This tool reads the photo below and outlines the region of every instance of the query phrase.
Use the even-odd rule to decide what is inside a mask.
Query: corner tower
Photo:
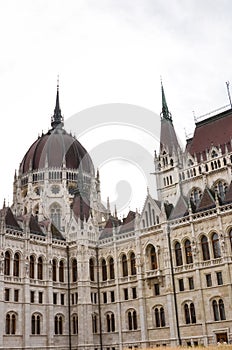
[[[176,199],[177,195],[181,191],[179,183],[179,168],[181,167],[182,151],[179,144],[173,124],[172,115],[169,110],[166,100],[164,89],[162,82],[161,83],[162,104],[161,121],[160,146],[158,157],[156,153],[154,161],[157,187],[158,200],[162,201],[167,201],[170,203],[175,204]]]

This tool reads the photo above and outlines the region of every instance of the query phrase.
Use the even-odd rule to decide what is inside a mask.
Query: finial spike
[[[57,90],[56,99],[56,103],[54,111],[54,115],[52,117],[51,125],[53,129],[58,128],[56,127],[60,127],[62,128],[64,124],[63,123],[63,118],[61,114],[60,104],[59,99],[59,75],[57,78]]]
[[[170,112],[169,111],[167,104],[165,95],[163,86],[162,79],[161,80],[161,85],[162,101],[162,109],[161,116],[165,119],[172,121],[172,116]]]

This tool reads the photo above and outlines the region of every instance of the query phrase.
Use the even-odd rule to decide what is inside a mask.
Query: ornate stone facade
[[[4,206],[0,212],[0,311],[3,317],[0,329],[0,349],[103,349],[114,350],[126,347],[155,347],[161,345],[200,345],[214,344],[221,340],[232,342],[232,191],[231,178],[232,156],[232,113],[231,109],[197,123],[193,138],[188,140],[184,151],[179,145],[162,86],[162,103],[160,149],[155,156],[155,169],[158,198],[154,200],[148,192],[141,214],[130,211],[122,222],[101,205],[99,173],[95,174],[92,162],[87,152],[72,135],[67,134],[63,127],[63,121],[59,104],[59,89],[50,131],[35,141],[26,154],[15,177],[13,203],[11,207]]]

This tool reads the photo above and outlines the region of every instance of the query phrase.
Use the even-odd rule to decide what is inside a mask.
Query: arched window
[[[106,260],[104,259],[102,259],[102,280],[105,281],[107,280],[107,269]]]
[[[175,245],[175,253],[176,261],[176,265],[179,266],[183,265],[182,255],[181,246],[179,242],[178,241]]]
[[[213,250],[214,258],[217,258],[221,257],[220,243],[219,241],[218,234],[216,233],[214,233],[212,237],[212,242]]]
[[[136,275],[136,260],[134,252],[133,251],[130,255],[130,259],[131,271],[131,275]]]
[[[223,200],[224,200],[226,192],[227,192],[228,186],[226,182],[224,181],[219,181],[215,184],[217,185],[214,185],[214,190],[217,191],[218,195],[222,201]]]
[[[59,282],[64,282],[64,262],[62,259],[59,264]]]
[[[195,325],[196,321],[195,308],[195,307],[193,303],[190,303],[190,309],[191,323],[194,323]]]
[[[89,266],[90,280],[93,281],[95,280],[94,267],[94,261],[91,257],[89,261]]]
[[[7,252],[6,250],[5,254],[4,265],[4,274],[6,275],[10,275],[10,262],[11,256],[8,250]]]
[[[154,246],[151,246],[150,251],[150,256],[151,268],[152,270],[156,270],[158,268],[157,263],[157,258],[156,251]]]
[[[165,327],[165,316],[164,309],[165,308],[157,306],[159,307],[155,307],[154,311],[155,321],[155,327]]]
[[[93,333],[97,333],[97,315],[93,314],[95,315],[92,315],[92,331]]]
[[[41,316],[37,314],[33,314],[31,318],[31,334],[37,334],[37,335],[41,334]]]
[[[122,267],[123,277],[128,276],[128,269],[127,258],[125,254],[123,254],[122,259]]]
[[[34,279],[35,275],[35,260],[34,256],[31,255],[30,258],[30,263],[29,274],[30,278]]]
[[[19,253],[15,253],[14,257],[13,268],[13,275],[19,277],[19,264],[20,260]]]
[[[43,261],[42,257],[39,257],[38,260],[38,271],[37,269],[38,274],[37,278],[40,280],[44,279],[43,278]]]
[[[185,250],[186,262],[187,264],[191,264],[193,262],[192,255],[191,244],[189,240],[186,240],[185,243]]]
[[[137,330],[137,315],[135,310],[132,310],[128,312],[128,326],[129,330]]]
[[[106,317],[107,328],[107,332],[114,332],[115,330],[115,317],[113,313],[109,313],[111,314],[107,314]]]
[[[74,259],[72,261],[72,278],[73,282],[76,282],[77,280],[77,261],[78,260]]]
[[[202,192],[200,188],[193,188],[192,193],[191,191],[190,199],[195,205],[196,207],[200,201],[202,194]]]
[[[16,314],[14,313],[8,313],[6,314],[5,325],[5,333],[8,334],[12,334],[12,335],[16,334]]]
[[[220,319],[222,320],[226,320],[225,311],[224,304],[222,299],[220,299],[219,302],[219,311]]]
[[[165,325],[165,316],[164,309],[162,306],[160,309],[160,313],[161,327],[165,327],[166,323]]]
[[[59,204],[55,203],[51,206],[50,211],[51,219],[53,223],[56,227],[56,228],[60,229],[61,227],[61,208]]]
[[[114,259],[111,257],[109,260],[109,264],[110,272],[109,270],[110,274],[110,279],[114,279],[115,278],[114,269]]]
[[[10,334],[10,330],[11,316],[12,315],[8,314],[6,316],[5,331],[6,334]]]
[[[219,315],[218,304],[216,300],[213,300],[212,304],[213,308],[214,319],[215,321],[219,321]]]
[[[231,248],[232,250],[232,228],[229,232],[229,236]]]
[[[208,240],[206,236],[203,236],[201,239],[202,252],[203,260],[205,261],[210,259],[210,255],[209,251]]]
[[[186,324],[190,324],[190,315],[189,308],[188,304],[185,304],[184,307],[185,321]]]
[[[77,315],[73,315],[72,318],[72,333],[74,334],[78,334],[78,317]]]
[[[63,319],[61,315],[56,315],[55,318],[55,325],[54,323],[55,334],[58,335],[58,334],[61,335],[63,334]]]
[[[52,275],[53,281],[56,281],[57,279],[56,275],[57,273],[57,263],[56,259],[53,259],[52,262]]]
[[[159,309],[157,308],[155,308],[155,325],[156,327],[160,327],[160,318]]]

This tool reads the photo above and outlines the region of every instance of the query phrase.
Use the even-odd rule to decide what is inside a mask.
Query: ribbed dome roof
[[[20,165],[20,171],[22,175],[30,171],[34,171],[46,168],[61,168],[65,165],[66,169],[78,169],[81,163],[81,170],[90,174],[94,174],[94,169],[92,161],[86,150],[76,139],[76,138],[66,132],[63,127],[63,117],[61,116],[61,112],[59,104],[59,88],[57,87],[56,105],[54,111],[51,124],[52,128],[48,132],[37,139],[31,146],[25,155]]]
[[[86,150],[74,137],[69,134],[62,128],[50,129],[47,134],[43,135],[36,140],[29,149],[25,155],[20,165],[20,170],[22,174],[27,173],[29,170],[34,171],[40,169],[44,169],[45,167],[52,168],[62,168],[65,161],[66,168],[71,169],[78,169],[81,162],[82,171],[93,174],[93,166],[92,161],[89,155]]]

